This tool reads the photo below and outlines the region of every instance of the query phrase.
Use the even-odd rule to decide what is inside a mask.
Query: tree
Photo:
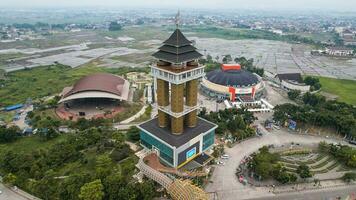
[[[17,179],[16,175],[15,175],[11,173],[7,174],[3,179],[3,182],[8,185],[13,186],[15,183]]]
[[[109,31],[118,31],[122,29],[122,25],[115,21],[116,22],[111,22],[109,26]]]
[[[319,105],[325,103],[326,100],[325,97],[319,94],[312,94],[308,92],[303,95],[303,102],[306,104],[310,104],[308,105],[314,106]]]
[[[11,128],[0,127],[0,143],[7,143],[14,142],[16,140],[21,136],[20,131],[17,127],[9,127]]]
[[[314,91],[314,90],[318,90],[322,87],[321,86],[319,79],[316,77],[314,77],[308,76],[304,78],[304,82],[306,85],[310,85],[311,86],[311,90]]]
[[[96,162],[95,170],[96,172],[96,176],[99,178],[103,178],[109,175],[112,167],[112,161],[110,157],[106,154],[105,154],[97,157]]]
[[[274,177],[278,176],[281,170],[281,166],[275,165],[279,159],[278,155],[276,154],[270,153],[268,147],[264,146],[265,147],[260,148],[258,153],[253,155],[252,158],[251,162],[249,164],[249,168],[251,169],[258,175],[263,179],[265,179],[269,178],[273,176]]]
[[[222,63],[226,63],[224,64],[231,62],[232,60],[232,58],[230,54],[224,56],[222,61],[224,62]]]
[[[304,164],[300,165],[299,165],[297,169],[297,172],[302,179],[303,177],[303,179],[312,177],[312,174],[310,170],[309,166],[308,166]]]
[[[285,171],[283,171],[277,176],[276,180],[283,184],[295,182],[297,180],[297,176],[295,174],[289,173]]]
[[[42,128],[40,129],[39,129],[38,133],[41,138],[45,141],[47,141],[57,137],[59,135],[57,131],[55,129],[51,128]]]
[[[63,180],[58,187],[59,199],[74,200],[78,199],[78,196],[80,192],[80,189],[83,185],[91,180],[91,174],[87,173],[78,173],[80,174],[75,174],[71,175]]]
[[[213,153],[212,155],[216,158],[217,158],[224,154],[224,146],[223,144],[219,144],[213,147]]]
[[[294,100],[299,97],[299,96],[301,93],[301,91],[299,90],[292,90],[288,92],[288,95],[289,99]]]
[[[112,159],[113,160],[117,162],[122,160],[126,158],[130,155],[131,150],[129,146],[127,144],[123,144],[125,145],[121,145],[119,148],[115,148],[113,152],[112,152],[110,156]]]
[[[80,192],[78,196],[80,199],[87,200],[102,200],[104,196],[103,187],[102,183],[100,179],[98,179],[91,182],[85,184],[80,188]]]
[[[136,142],[140,140],[140,130],[135,126],[131,126],[129,130],[127,132],[127,136],[130,141]]]
[[[349,183],[353,181],[356,181],[356,173],[352,172],[348,172],[344,174],[342,178],[344,181]]]
[[[114,173],[109,176],[106,177],[103,182],[104,186],[105,194],[105,199],[111,200],[122,199],[133,199],[132,196],[133,196],[132,191],[128,191],[127,184],[128,184],[124,175],[123,177],[121,173]]]
[[[318,150],[323,153],[328,153],[329,151],[329,146],[325,141],[321,141],[323,142],[320,142],[318,146]]]
[[[142,183],[137,183],[133,186],[139,191],[135,193],[138,194],[136,198],[136,199],[141,200],[150,200],[154,198],[155,196],[155,191],[154,182],[152,181],[146,181]]]

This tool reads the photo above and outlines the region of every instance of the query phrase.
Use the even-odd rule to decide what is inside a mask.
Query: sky
[[[254,9],[277,10],[324,10],[347,11],[352,11],[356,12],[356,0],[0,0],[0,7],[54,7],[92,7],[99,6],[103,7],[132,8],[143,8],[147,7],[154,8],[178,8],[182,9],[187,8],[200,9],[198,8],[207,9]]]

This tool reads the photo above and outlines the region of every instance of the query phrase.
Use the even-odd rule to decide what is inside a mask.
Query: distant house
[[[339,32],[340,36],[342,39],[344,43],[344,45],[356,45],[356,32],[349,29],[343,29],[343,30]]]
[[[304,93],[310,91],[310,86],[305,84],[303,81],[303,79],[300,73],[286,73],[282,74],[277,74],[276,77],[276,82],[278,82],[280,84],[281,88],[288,90],[298,90]]]
[[[345,47],[330,47],[326,48],[326,53],[331,56],[352,56],[353,54],[353,49]]]
[[[144,89],[147,85],[151,85],[153,83],[153,79],[151,75],[143,72],[131,72],[126,74],[127,80],[131,83],[131,87],[133,87],[137,89]]]

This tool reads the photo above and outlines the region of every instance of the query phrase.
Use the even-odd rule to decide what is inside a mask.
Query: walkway
[[[5,186],[1,183],[0,184],[0,191],[2,191],[2,193],[0,195],[0,200],[40,200],[40,199],[33,196],[19,189],[16,189],[16,191]]]
[[[188,180],[171,179],[166,175],[154,169],[145,163],[144,158],[140,158],[139,163],[138,161],[137,167],[144,175],[158,183],[164,187],[173,200],[208,200],[209,198],[209,194],[205,193],[202,189],[194,185]],[[148,155],[152,155],[152,152],[148,152],[147,156]]]
[[[218,166],[215,170],[212,176],[211,181],[212,182],[207,185],[206,190],[208,192],[217,192],[218,198],[226,200],[239,198],[240,199],[247,199],[265,197],[270,196],[274,196],[274,194],[268,192],[268,190],[264,188],[256,188],[248,186],[245,186],[238,182],[235,173],[238,166],[241,161],[244,157],[249,155],[256,151],[260,148],[266,145],[277,145],[287,144],[293,142],[303,144],[317,144],[322,141],[325,141],[330,143],[337,142],[341,142],[336,140],[312,136],[292,134],[283,129],[280,130],[276,130],[272,133],[266,134],[262,137],[257,138],[253,138],[236,145],[232,148],[225,149],[225,152],[230,155],[230,159],[226,161],[225,166]]]
[[[144,105],[140,111],[134,115],[127,119],[120,122],[119,124],[128,124],[132,122],[133,121],[138,118],[145,113],[147,106],[148,105]]]

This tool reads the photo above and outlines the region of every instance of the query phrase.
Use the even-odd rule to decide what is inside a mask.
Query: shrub
[[[110,154],[111,159],[117,162],[122,160],[128,157],[130,153],[131,150],[130,149],[128,145],[122,145],[122,147],[121,148],[117,148],[113,151],[111,155]]]
[[[349,182],[348,183],[356,180],[356,173],[352,172],[348,172],[347,174],[346,172],[342,178],[345,182]]]
[[[308,166],[304,164],[303,164],[299,166],[298,165],[297,172],[301,178],[307,178],[312,177],[312,174],[310,170],[309,166]]]
[[[301,92],[300,90],[292,90],[288,92],[288,98],[292,100],[294,100],[300,96]]]

